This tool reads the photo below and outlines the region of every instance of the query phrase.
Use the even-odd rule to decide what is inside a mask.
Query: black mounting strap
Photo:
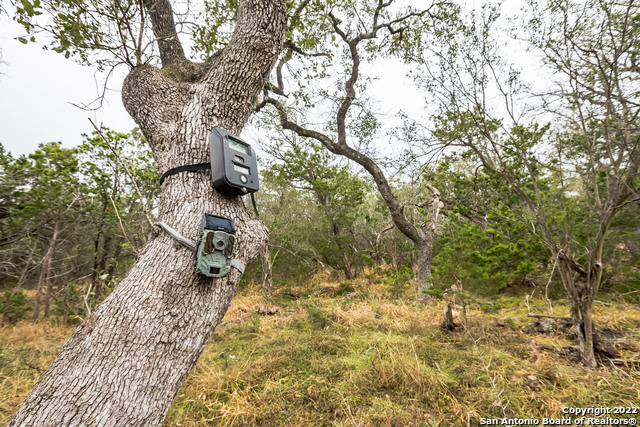
[[[192,165],[186,165],[173,168],[167,171],[161,176],[159,181],[161,186],[163,184],[164,180],[168,177],[181,172],[189,171],[210,170],[212,164],[208,163],[204,163]],[[256,217],[259,217],[259,215],[253,193],[250,194],[252,203]]]
[[[259,217],[258,209],[257,208],[255,198],[253,193],[250,194],[252,203],[256,217]]]
[[[208,162],[204,163],[192,165],[178,166],[180,167],[173,168],[165,172],[160,178],[160,186],[166,178],[172,175],[182,172],[189,171],[210,170],[211,164]]]

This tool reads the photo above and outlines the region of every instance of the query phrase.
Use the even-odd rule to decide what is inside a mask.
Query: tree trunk
[[[580,350],[580,354],[582,362],[586,367],[593,368],[597,367],[594,350],[594,326],[592,316],[593,298],[588,290],[593,288],[595,284],[581,281],[576,282],[573,277],[573,272],[570,266],[563,260],[561,259],[558,270],[560,273],[563,284],[569,300],[571,317],[577,338]],[[596,275],[591,280],[597,280],[599,285],[600,275]]]
[[[573,322],[575,327],[579,343],[580,351],[582,362],[586,367],[593,368],[597,368],[597,362],[595,358],[594,345],[594,326],[592,318],[592,304],[585,301],[583,301],[571,308]]]
[[[351,281],[354,279],[350,262],[344,246],[340,239],[340,232],[336,224],[330,219],[332,227],[332,231],[334,236],[334,240],[339,249],[344,268],[343,269],[345,276],[346,280]]]
[[[52,239],[50,246],[51,252],[50,256],[48,260],[48,264],[47,271],[45,279],[46,287],[46,291],[43,312],[43,317],[48,317],[50,308],[51,301],[53,290],[53,283],[51,279],[51,267],[53,255],[57,241],[59,233],[59,221],[55,221],[54,228]]]
[[[235,269],[220,279],[207,278],[193,271],[194,254],[163,231],[155,228],[130,272],[74,333],[14,416],[10,425],[64,426],[68,425],[129,426],[161,425],[175,396],[228,308],[242,274]],[[246,0],[240,2],[236,28],[229,44],[206,64],[192,64],[175,48],[179,38],[158,34],[163,70],[147,65],[134,68],[125,80],[123,92],[124,105],[140,127],[153,151],[158,168],[163,172],[173,167],[209,161],[207,137],[215,125],[238,135],[252,111],[255,98],[264,85],[282,47],[286,25],[285,0]],[[234,219],[236,231],[235,257],[245,263],[254,261],[267,243],[267,230],[261,222],[250,217],[240,196],[227,197],[212,189],[207,172],[186,172],[168,177],[163,185],[158,217],[189,239],[196,240],[203,212]],[[148,9],[155,34],[174,18],[168,1],[158,0]]]
[[[118,260],[122,252],[123,247],[122,242],[119,241],[115,247],[114,252],[109,262],[105,272],[108,276],[108,280],[113,280],[116,269],[118,265]],[[98,294],[98,290],[96,290],[96,297]]]
[[[261,255],[261,261],[262,273],[263,277],[262,284],[263,291],[267,300],[271,300],[273,288],[272,265],[273,260],[271,256],[271,250],[267,246]]]
[[[92,283],[96,284],[95,283],[99,274],[98,266],[99,262],[98,258],[99,256],[99,246],[100,238],[102,234],[102,231],[99,231],[96,235],[94,239],[94,254],[92,274],[91,277]]]
[[[433,286],[431,278],[432,245],[432,235],[427,232],[425,238],[417,242],[416,241],[416,246],[418,254],[416,267],[418,286],[418,301],[423,303],[429,302],[430,298],[426,291]]]
[[[108,231],[104,235],[101,257],[98,266],[98,274],[103,275],[106,271],[107,266],[110,256],[111,249],[113,240],[113,236]]]
[[[415,243],[418,251],[417,273],[418,285],[418,301],[423,303],[429,301],[430,298],[426,291],[433,286],[431,275],[431,266],[433,254],[433,241],[439,217],[439,212],[443,205],[440,199],[441,194],[435,187],[428,183],[426,183],[427,188],[431,191],[434,196],[431,205],[430,217],[429,222],[424,225],[421,231],[419,238]]]
[[[56,219],[52,236],[49,242],[48,248],[43,259],[37,287],[34,305],[34,311],[32,319],[34,321],[38,319],[40,310],[41,296],[43,288],[47,288],[47,294],[45,297],[45,318],[48,313],[49,307],[50,292],[51,290],[49,285],[51,265],[59,231],[59,221]]]
[[[315,191],[316,197],[321,205],[325,214],[325,215],[329,222],[335,243],[338,248],[343,264],[343,271],[344,271],[346,280],[352,281],[354,277],[353,277],[351,265],[345,249],[340,237],[341,233],[339,228],[334,219],[334,215],[331,211],[326,199],[320,190],[316,188]],[[308,182],[313,186],[313,179],[309,179]]]
[[[49,314],[51,302],[53,291],[53,286],[54,282],[50,280],[50,276],[51,275],[47,276],[47,282],[46,291],[43,310],[43,317],[46,318],[50,315]]]

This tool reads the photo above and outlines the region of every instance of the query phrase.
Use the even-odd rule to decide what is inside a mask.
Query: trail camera
[[[235,242],[235,231],[233,220],[218,216],[204,213],[201,226],[201,234],[196,249],[196,270],[208,277],[222,277],[228,274],[232,265],[234,244]]]
[[[239,138],[220,128],[214,128],[209,137],[209,142],[211,165],[211,182],[213,187],[228,194],[243,194],[256,192],[259,188],[259,183],[256,154],[249,144]]]

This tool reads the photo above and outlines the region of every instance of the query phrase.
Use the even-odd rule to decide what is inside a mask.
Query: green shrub
[[[341,296],[350,293],[354,291],[354,289],[351,283],[349,282],[341,282],[339,285],[338,291],[336,292],[336,296]]]
[[[409,265],[403,265],[396,271],[392,271],[386,279],[385,281],[390,286],[386,289],[393,298],[399,298],[401,295],[405,284],[410,281],[413,277],[413,272]]]
[[[86,311],[84,301],[84,288],[78,284],[73,282],[69,282],[66,287],[62,289],[59,298],[54,303],[52,313],[63,318],[66,323],[79,323],[85,315]]]
[[[432,286],[432,287],[425,289],[423,292],[433,298],[438,299],[442,299],[444,296],[442,291]]]
[[[22,290],[18,290],[16,291],[5,291],[2,298],[0,300],[0,314],[2,314],[2,324],[14,324],[19,320],[23,318],[27,311],[33,310],[29,304],[26,296]]]

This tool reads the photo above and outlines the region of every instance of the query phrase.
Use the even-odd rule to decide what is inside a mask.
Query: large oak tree
[[[193,253],[160,230],[156,230],[143,249],[137,262],[108,298],[90,315],[71,337],[15,415],[10,425],[60,426],[65,425],[160,425],[165,417],[173,399],[229,305],[241,275],[236,269],[221,279],[204,278],[193,271]],[[209,162],[207,137],[213,127],[220,127],[238,135],[242,130],[283,46],[286,27],[285,0],[240,0],[234,33],[225,47],[200,64],[187,59],[179,36],[170,0],[143,0],[139,2],[120,2],[47,0],[21,3],[17,17],[31,30],[37,30],[36,17],[42,11],[48,11],[53,21],[43,27],[53,34],[53,49],[102,66],[121,61],[131,66],[121,91],[124,105],[148,140],[160,173],[178,166]],[[228,197],[211,188],[209,175],[202,172],[186,172],[171,176],[163,182],[158,218],[192,240],[197,238],[201,217],[204,212],[233,218],[236,229],[236,258],[247,264],[256,258],[267,242],[267,231],[261,222],[250,217],[240,196]]]

